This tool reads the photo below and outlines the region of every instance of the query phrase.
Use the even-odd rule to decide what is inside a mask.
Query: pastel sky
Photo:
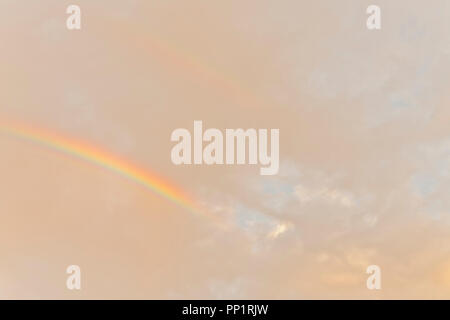
[[[301,0],[154,1],[144,0],[0,0],[0,122],[11,119],[94,144],[155,172],[186,191],[208,212],[198,216],[116,173],[23,139],[0,132],[0,298],[49,299],[154,299],[385,299],[450,298],[450,63],[450,2],[446,0],[421,1]],[[280,172],[274,176],[260,176],[258,166],[175,166],[170,160],[172,130],[193,127],[193,120],[201,120],[206,128],[280,128]],[[382,30],[369,32],[366,27],[366,7],[372,3],[382,7]],[[82,274],[82,290],[73,292],[66,288],[66,267],[79,264]],[[68,31],[66,9],[72,3],[82,7],[82,30]],[[382,273],[382,290],[366,289],[366,267],[378,264]]]

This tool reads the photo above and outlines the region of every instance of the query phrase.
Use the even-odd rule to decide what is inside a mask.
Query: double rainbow
[[[12,136],[21,138],[86,161],[114,172],[146,188],[191,212],[197,214],[201,212],[197,204],[188,194],[172,183],[156,174],[131,163],[109,152],[79,140],[62,136],[46,129],[38,128],[23,124],[15,123],[8,121],[8,123],[0,123],[0,131]]]

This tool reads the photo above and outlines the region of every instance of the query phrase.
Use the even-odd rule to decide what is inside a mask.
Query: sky
[[[103,0],[0,0],[0,123],[14,121],[94,145],[154,173],[186,192],[203,214],[196,214],[122,175],[35,142],[0,131],[0,299],[450,299],[450,95],[448,88],[450,69],[450,4],[447,0],[419,1],[301,0],[193,1]],[[192,131],[194,120],[202,120],[204,128],[255,128],[280,130],[280,169],[277,175],[261,176],[258,165],[174,165],[171,160],[171,132],[180,127]],[[66,29],[66,8],[73,3],[81,7],[81,30]],[[366,8],[373,3],[381,7],[381,30],[368,31]],[[380,266],[382,289],[370,291],[366,286],[367,266]],[[78,265],[81,270],[81,290],[67,290],[67,266]]]

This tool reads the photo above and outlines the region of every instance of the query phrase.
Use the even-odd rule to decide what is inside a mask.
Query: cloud
[[[350,208],[355,206],[356,202],[353,195],[349,192],[336,189],[330,189],[326,187],[320,188],[308,188],[302,185],[297,185],[295,188],[295,193],[298,199],[301,204],[306,204],[311,202],[322,201],[331,204],[336,204],[341,206]]]
[[[277,225],[276,226],[268,235],[269,238],[274,239],[278,238],[280,236],[286,232],[292,225],[290,225],[286,223],[281,223]]]

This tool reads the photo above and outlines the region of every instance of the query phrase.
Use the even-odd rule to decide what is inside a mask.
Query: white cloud
[[[336,189],[331,189],[327,187],[319,188],[308,188],[302,185],[297,185],[295,188],[295,193],[299,201],[303,204],[315,201],[326,201],[326,202],[340,205],[344,207],[355,207],[356,203],[353,195],[349,192]]]
[[[268,234],[268,237],[271,239],[275,239],[277,238],[283,234],[289,229],[293,226],[292,225],[287,223],[279,223],[281,224],[277,224],[273,230]]]

